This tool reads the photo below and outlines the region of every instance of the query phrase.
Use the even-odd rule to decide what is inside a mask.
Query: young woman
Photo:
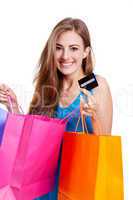
[[[96,78],[98,82],[98,87],[94,88],[93,90],[89,91],[85,89],[80,89],[78,84],[78,80],[93,72],[93,55],[90,36],[88,29],[86,25],[83,21],[79,19],[65,18],[56,25],[53,30],[49,38],[41,55],[38,68],[38,71],[36,75],[35,80],[36,85],[34,94],[29,109],[29,113],[34,114],[42,114],[47,115],[53,117],[64,118],[68,116],[68,121],[66,129],[68,131],[82,131],[83,125],[80,120],[77,128],[77,123],[81,115],[84,115],[87,127],[89,133],[94,134],[110,134],[112,125],[112,100],[110,90],[106,80],[102,77],[96,74]],[[14,112],[19,114],[19,109],[16,95],[14,93],[7,85],[1,84],[0,87],[0,102],[6,105],[10,112],[10,109],[8,101],[7,96],[10,95],[12,99]],[[53,200],[57,199],[57,186],[54,191],[38,199],[46,199]],[[86,95],[87,101],[83,100]]]

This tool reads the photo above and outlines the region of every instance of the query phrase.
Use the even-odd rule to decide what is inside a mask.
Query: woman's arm
[[[89,101],[88,105],[84,104],[83,109],[83,114],[88,115],[90,115],[92,119],[93,129],[95,134],[100,135],[109,135],[111,134],[112,124],[113,108],[112,103],[112,99],[109,87],[107,82],[104,78],[100,76],[96,76],[99,86],[94,89],[93,95],[89,94],[88,96],[88,91],[83,90],[85,91],[84,92],[88,97]]]
[[[96,113],[97,117],[97,119],[96,119],[98,124],[101,124],[101,130],[103,134],[109,135],[111,134],[112,124],[113,111],[112,98],[110,90],[108,84],[106,80],[100,76],[97,76],[97,80],[99,84],[99,87],[95,88],[94,91],[94,98],[96,99],[97,107]],[[94,126],[96,122],[93,120]]]

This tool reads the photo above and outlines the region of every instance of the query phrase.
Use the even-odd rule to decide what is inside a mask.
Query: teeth
[[[72,63],[62,63],[63,66],[68,66],[72,65]]]

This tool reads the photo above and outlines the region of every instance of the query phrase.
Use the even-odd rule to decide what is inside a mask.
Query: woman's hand
[[[92,117],[94,119],[96,118],[96,114],[97,106],[95,98],[91,94],[89,91],[83,88],[80,89],[81,91],[85,96],[87,101],[86,102],[82,96],[80,98],[80,107],[83,115],[88,115]]]
[[[11,106],[9,102],[8,97],[10,97],[12,102],[12,105],[13,113],[20,113],[19,108],[17,101],[17,98],[15,94],[12,89],[8,87],[8,86],[4,84],[0,84],[0,103],[4,104],[10,113],[12,111],[11,108]]]
[[[92,120],[94,134],[99,135],[101,135],[103,133],[103,129],[101,124],[100,121],[100,120],[97,113],[98,106],[96,100],[92,94],[87,90],[83,88],[81,88],[81,92],[86,96],[87,102],[84,100],[82,96],[81,95],[80,101],[81,99],[80,104],[81,114],[83,115],[90,116]]]

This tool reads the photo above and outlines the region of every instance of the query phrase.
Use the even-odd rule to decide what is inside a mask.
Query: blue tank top
[[[82,120],[81,122],[80,107],[80,95],[82,95],[84,99],[85,98],[83,94],[81,92],[76,98],[69,106],[65,107],[57,106],[55,116],[58,118],[62,118],[60,119],[67,117],[67,115],[70,115],[69,119],[66,126],[66,131],[71,132],[81,132],[83,131]],[[87,129],[89,133],[93,133],[93,130],[91,118],[90,116],[86,116],[85,119],[87,127]],[[77,122],[78,123],[78,127],[77,124]],[[79,121],[79,124],[78,122]]]
[[[70,105],[66,107],[62,107],[58,105],[55,111],[54,117],[56,117],[62,119],[66,117],[66,116],[70,114],[71,117],[69,119],[66,126],[66,131],[75,132],[76,127],[78,120],[80,116],[80,95],[83,95],[83,99],[84,98],[86,97],[82,94],[84,93],[80,93],[76,98]],[[61,157],[60,157],[58,165],[58,168],[55,183],[55,187],[53,191],[54,192],[49,192],[49,193],[41,197],[36,199],[37,200],[57,200],[58,194],[58,189],[59,177],[60,165],[60,161]],[[89,133],[93,133],[93,129],[91,119],[92,118],[88,116],[87,115],[85,119],[86,121],[87,129]],[[77,128],[77,132],[81,132],[83,130],[81,120],[80,120]],[[70,113],[72,113],[73,112],[72,116]],[[91,92],[92,94],[92,91]]]

